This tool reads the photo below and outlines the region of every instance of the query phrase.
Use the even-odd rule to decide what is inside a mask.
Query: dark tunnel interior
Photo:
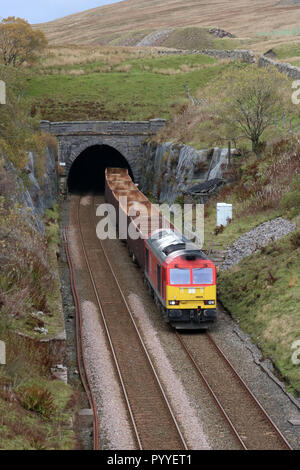
[[[121,153],[112,147],[105,145],[96,145],[88,148],[80,154],[71,166],[68,178],[68,189],[70,193],[86,193],[91,192],[100,194],[104,192],[105,186],[105,169],[108,167],[112,167],[127,168],[129,171],[129,175],[133,178],[131,169],[128,163]]]

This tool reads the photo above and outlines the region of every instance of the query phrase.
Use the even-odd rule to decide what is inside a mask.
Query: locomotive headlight
[[[206,305],[215,305],[215,301],[213,300],[205,300],[204,303]]]
[[[179,301],[171,300],[170,302],[169,300],[169,305],[179,305]]]

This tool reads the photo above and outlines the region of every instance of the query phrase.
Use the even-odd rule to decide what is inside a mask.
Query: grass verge
[[[261,349],[265,357],[271,358],[277,369],[290,385],[289,390],[299,395],[300,389],[300,367],[292,363],[292,348],[293,342],[299,340],[300,328],[299,304],[300,300],[300,268],[299,264],[300,248],[294,241],[295,237],[290,235],[274,243],[245,259],[229,270],[219,274],[218,283],[219,299],[238,322],[243,330],[248,333]]]
[[[27,98],[32,105],[33,109],[40,112],[42,118],[54,121],[61,120],[80,120],[91,119],[108,120],[112,119],[125,120],[143,120],[157,117],[168,118],[174,113],[174,109],[177,105],[187,101],[186,84],[194,94],[225,69],[228,64],[204,55],[149,57],[130,57],[124,54],[119,58],[115,55],[116,60],[112,66],[112,55],[105,58],[105,62],[86,63],[85,59],[75,58],[76,64],[60,65],[64,62],[58,56],[52,60],[51,66],[46,68],[42,76],[38,69],[29,81]],[[59,65],[55,66],[55,59]]]

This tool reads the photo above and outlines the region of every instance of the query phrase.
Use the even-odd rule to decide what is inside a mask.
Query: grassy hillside
[[[238,0],[212,0],[208,2],[204,0],[163,0],[124,0],[124,1],[86,11],[43,24],[37,26],[44,31],[51,42],[57,44],[105,44],[122,39],[121,43],[125,44],[126,35],[134,34],[138,40],[151,31],[190,26],[207,27],[219,27],[229,31],[239,37],[248,37],[269,35],[278,36],[286,35],[293,36],[298,34],[298,16],[300,9],[300,5],[294,2],[280,2],[276,0]]]
[[[224,188],[217,198],[211,201],[206,210],[205,229],[208,246],[211,239],[211,233],[215,227],[215,204],[221,200],[234,205],[233,221],[215,239],[216,247],[223,249],[230,245],[244,233],[266,221],[281,216],[290,220],[298,226],[295,232],[259,250],[228,270],[219,274],[218,283],[219,299],[238,322],[243,330],[251,335],[253,341],[259,345],[265,357],[271,358],[280,374],[291,386],[291,390],[300,393],[300,368],[292,363],[292,344],[299,339],[300,325],[299,305],[300,299],[300,270],[299,266],[300,246],[300,208],[299,201],[300,179],[300,150],[297,138],[288,137],[270,145],[260,160],[253,156],[243,159],[237,158],[240,176],[235,183]]]
[[[43,58],[38,69],[34,70],[33,74],[28,83],[27,99],[31,101],[34,113],[40,111],[41,118],[52,120],[108,119],[125,120],[141,120],[159,117],[168,118],[187,100],[186,83],[193,93],[204,86],[213,78],[220,74],[229,64],[224,61],[218,61],[204,55],[176,56],[159,56],[155,53],[129,48],[95,48],[83,47],[75,49],[71,48],[55,48],[50,51],[47,57]]]
[[[46,140],[56,146],[51,136],[41,136],[34,131],[39,122],[30,116],[30,109],[23,95],[28,75],[8,67],[0,66],[0,78],[7,83],[7,104],[0,107],[1,134],[0,145],[0,339],[6,343],[6,365],[0,365],[0,449],[20,450],[49,449],[70,449],[76,447],[75,438],[71,423],[77,399],[71,386],[53,378],[50,369],[51,365],[61,359],[48,351],[48,344],[39,342],[40,338],[49,339],[64,330],[60,284],[57,272],[58,215],[57,208],[47,211],[44,218],[46,232],[45,237],[33,228],[30,216],[30,210],[18,202],[29,186],[28,171],[25,170],[28,159],[28,152],[34,152],[35,174],[39,181],[44,174]]]

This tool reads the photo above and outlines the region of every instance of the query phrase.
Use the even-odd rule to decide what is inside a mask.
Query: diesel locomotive
[[[188,241],[150,202],[138,189],[131,179],[126,169],[106,168],[105,200],[116,208],[117,220],[126,220],[127,233],[135,234],[126,239],[131,256],[143,271],[145,281],[162,313],[165,320],[177,329],[206,329],[216,318],[216,267],[197,246]]]

